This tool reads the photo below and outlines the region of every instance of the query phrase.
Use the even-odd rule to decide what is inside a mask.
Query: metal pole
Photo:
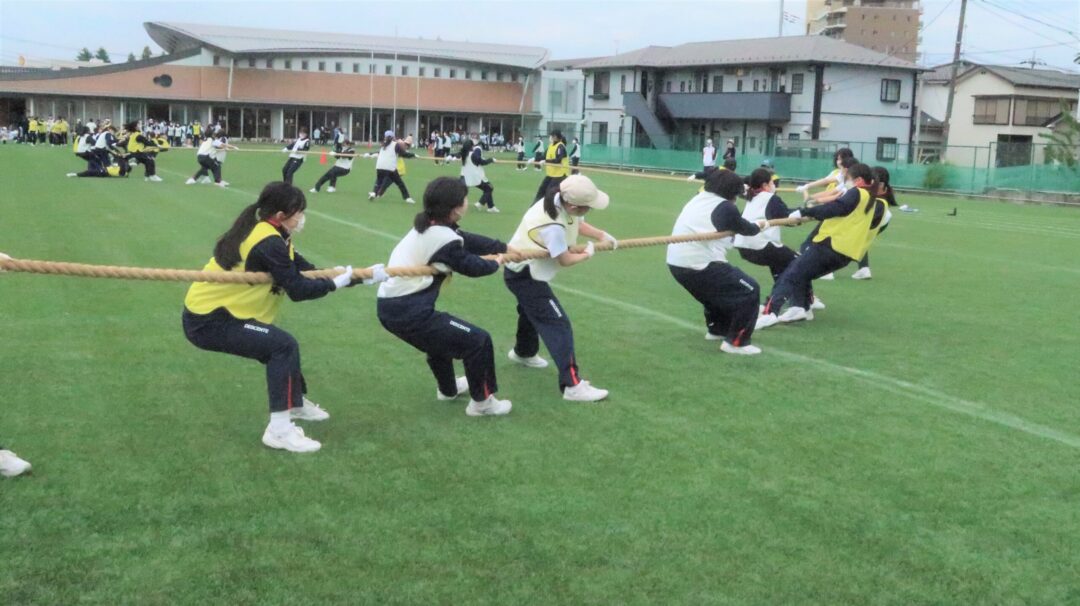
[[[375,73],[374,52],[372,49],[371,54],[371,65],[369,68],[369,109],[368,140],[369,142],[373,141],[374,130],[373,99],[373,89]]]
[[[946,111],[942,131],[943,141],[946,151],[948,146],[950,123],[954,101],[957,75],[961,52],[964,23],[967,3],[967,0],[962,0],[954,49],[953,60],[951,69]]]
[[[780,0],[779,7],[778,32],[778,38],[783,36],[784,10],[784,0]]]
[[[420,57],[418,53],[417,57],[416,68],[416,113],[415,111],[416,123],[415,127],[417,139],[416,144],[419,145],[420,129]]]

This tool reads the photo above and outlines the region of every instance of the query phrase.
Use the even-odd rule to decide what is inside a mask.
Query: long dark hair
[[[466,137],[464,141],[460,153],[462,166],[466,165],[467,160],[468,156],[471,152],[474,146],[471,138]]]
[[[557,219],[559,211],[555,203],[555,197],[561,192],[560,187],[558,183],[550,185],[544,194],[543,201],[544,212],[553,220]]]
[[[744,191],[744,183],[742,178],[734,172],[729,170],[712,172],[706,179],[704,190],[727,200],[733,201]]]
[[[880,166],[872,167],[872,173],[874,181],[879,185],[884,186],[884,190],[881,195],[877,196],[886,202],[889,206],[897,206],[897,202],[895,198],[894,192],[890,184],[890,175],[888,170],[884,167]]]
[[[447,176],[437,178],[428,184],[423,195],[423,210],[415,216],[413,226],[417,232],[423,233],[434,223],[440,223],[447,224],[451,223],[450,216],[453,210],[461,206],[464,202],[469,188],[459,179]]]
[[[848,170],[848,175],[852,182],[858,179],[862,179],[866,184],[866,188],[873,198],[875,178],[875,174],[869,166],[863,163],[854,163]],[[869,203],[863,212],[869,213],[875,205]]]
[[[394,137],[392,136],[387,136],[389,137],[385,137],[383,142],[381,146],[383,148],[385,148],[394,141]]]
[[[834,152],[833,161],[834,167],[838,159],[845,158],[854,158],[854,153],[849,147],[843,147],[838,149]]]
[[[263,189],[256,202],[244,208],[228,231],[219,238],[214,248],[214,257],[220,267],[229,271],[241,261],[240,246],[258,223],[271,217],[278,212],[283,212],[287,218],[306,209],[306,199],[301,189],[281,181],[268,183]]]

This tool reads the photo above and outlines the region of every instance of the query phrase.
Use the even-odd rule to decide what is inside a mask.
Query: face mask
[[[295,228],[292,229],[290,233],[295,234],[300,233],[303,229],[305,225],[306,219],[306,215],[301,217]]]

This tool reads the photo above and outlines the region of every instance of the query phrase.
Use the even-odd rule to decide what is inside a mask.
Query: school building
[[[915,96],[920,68],[911,62],[827,36],[789,36],[782,37],[690,43],[672,47],[651,46],[577,65],[586,77],[585,143],[668,149],[697,149],[710,137],[721,148],[725,140],[734,139],[740,153],[774,154],[780,145],[796,151],[801,147],[813,148],[815,141],[840,142],[877,142],[877,161],[893,160],[903,145],[909,143],[915,131]]]
[[[71,123],[109,117],[114,123],[145,119],[223,124],[232,138],[288,140],[304,128],[344,126],[357,141],[379,140],[384,129],[424,137],[433,130],[499,133],[509,138],[516,132],[535,132],[544,125],[542,68],[549,58],[547,48],[397,37],[302,32],[197,24],[150,22],[143,24],[150,37],[166,54],[146,60],[75,69],[8,69],[0,71],[0,123],[9,124],[22,115],[64,116]],[[564,120],[563,108],[546,115]]]

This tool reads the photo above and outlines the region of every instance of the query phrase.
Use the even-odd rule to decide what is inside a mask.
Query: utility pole
[[[780,0],[779,5],[778,33],[778,37],[783,37],[784,12],[784,0]]]
[[[961,53],[964,24],[967,2],[967,0],[962,0],[961,5],[956,38],[948,92],[946,112],[943,124],[942,131],[943,143],[947,149],[949,138],[950,124],[954,102],[957,75]]]

